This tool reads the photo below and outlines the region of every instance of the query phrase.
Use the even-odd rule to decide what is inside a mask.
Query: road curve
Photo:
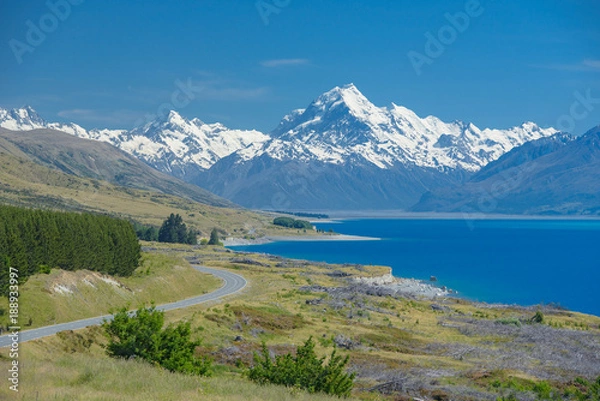
[[[219,270],[197,265],[191,266],[200,272],[211,274],[225,281],[222,287],[210,293],[170,303],[157,306],[157,310],[168,311],[183,308],[222,298],[240,291],[247,285],[247,281],[240,275],[223,270]],[[78,330],[90,326],[102,324],[103,321],[112,319],[113,315],[105,315],[103,316],[85,319],[43,327],[35,329],[19,332],[19,343],[33,340],[53,335],[61,331],[68,330]],[[8,335],[0,336],[0,348],[12,345],[12,338]]]

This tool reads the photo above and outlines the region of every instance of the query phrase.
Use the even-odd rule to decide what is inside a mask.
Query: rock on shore
[[[376,287],[383,287],[396,293],[425,298],[435,298],[448,296],[451,292],[450,290],[432,285],[419,280],[407,278],[399,278],[395,277],[390,273],[377,277],[361,277],[353,279],[355,282]]]

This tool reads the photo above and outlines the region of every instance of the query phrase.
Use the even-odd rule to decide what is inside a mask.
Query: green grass
[[[15,394],[5,385],[0,386],[0,400],[28,400],[129,401],[215,400],[244,401],[331,401],[340,399],[317,394],[311,395],[298,390],[275,386],[259,386],[244,379],[229,370],[224,370],[214,377],[206,378],[173,373],[140,361],[109,359],[97,344],[82,352],[68,353],[63,350],[63,339],[56,338],[44,341],[44,346],[24,344],[20,359],[24,367],[21,371],[19,393]],[[4,373],[8,368],[9,360],[0,358],[0,368]]]
[[[153,302],[161,304],[203,294],[216,289],[221,285],[220,280],[211,275],[200,273],[192,268],[187,262],[179,257],[156,253],[143,253],[141,264],[131,277],[109,277],[85,270],[73,272],[53,269],[50,274],[38,274],[29,278],[20,289],[20,320],[25,329],[38,327],[108,314],[110,310],[128,305],[133,308]],[[7,310],[7,301],[4,296],[0,301],[0,309]],[[32,325],[28,325],[30,317]]]

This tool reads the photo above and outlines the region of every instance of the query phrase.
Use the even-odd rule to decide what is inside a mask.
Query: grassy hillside
[[[103,315],[114,309],[129,305],[133,308],[152,302],[159,304],[166,303],[198,295],[217,289],[221,285],[220,280],[211,275],[202,274],[194,270],[184,259],[172,255],[153,253],[144,253],[140,265],[130,277],[113,277],[85,270],[71,271],[53,269],[50,274],[38,274],[30,278],[20,289],[20,319],[27,329]],[[7,311],[7,298],[3,296],[0,300],[0,310]],[[0,318],[0,325],[6,325],[8,316],[5,312]]]
[[[98,401],[102,400],[119,401],[170,401],[174,400],[205,401],[331,401],[340,399],[323,395],[311,395],[297,390],[274,386],[259,386],[239,377],[239,374],[226,371],[220,373],[214,377],[206,378],[171,373],[142,362],[109,359],[104,353],[104,349],[95,344],[88,348],[81,345],[81,339],[70,333],[44,342],[43,346],[39,345],[34,347],[25,346],[22,355],[22,360],[27,361],[27,369],[22,370],[20,394],[16,397],[5,385],[0,387],[0,399],[78,401]],[[0,365],[4,371],[7,361],[0,352]],[[98,339],[101,335],[93,332],[85,335]]]
[[[55,169],[42,166],[29,160],[0,151],[0,203],[32,207],[104,213],[138,221],[142,223],[159,226],[170,213],[179,213],[183,218],[185,223],[201,231],[206,238],[214,227],[218,227],[234,236],[261,236],[267,233],[277,235],[297,232],[272,225],[272,216],[245,210],[210,206],[188,199],[153,191],[133,189],[94,179],[78,177],[64,173]]]
[[[227,207],[237,207],[232,203],[201,188],[155,170],[132,156],[109,144],[80,138],[62,132],[44,129],[21,132],[16,132],[0,128],[0,153],[12,155],[48,167],[61,171],[69,175],[106,181],[113,184],[125,187],[169,194],[214,206]]]
[[[189,320],[197,338],[204,339],[198,352],[212,357],[216,364],[215,377],[206,379],[167,373],[139,362],[110,360],[102,352],[103,339],[96,328],[70,333],[21,345],[28,368],[23,371],[25,400],[37,393],[67,400],[75,394],[82,400],[117,399],[143,399],[144,394],[157,394],[153,399],[267,400],[298,399],[315,400],[327,398],[307,395],[296,390],[256,386],[242,379],[241,372],[252,360],[252,352],[259,350],[262,340],[276,353],[291,351],[311,336],[316,339],[318,353],[325,356],[335,345],[343,355],[350,355],[350,369],[358,373],[354,396],[363,399],[407,400],[413,398],[447,400],[494,400],[514,394],[520,399],[543,399],[553,393],[563,399],[569,399],[566,394],[587,389],[577,378],[594,379],[600,375],[600,318],[549,307],[532,308],[478,304],[459,299],[424,299],[386,293],[382,287],[353,283],[352,277],[374,277],[390,272],[388,268],[374,266],[317,264],[261,255],[236,253],[221,248],[155,245],[155,252],[165,253],[209,266],[231,269],[247,278],[250,284],[245,291],[222,301],[170,312],[166,316],[168,321]],[[543,321],[535,323],[536,312],[543,313]],[[9,362],[0,359],[0,371]],[[6,388],[0,388],[0,396],[8,394]]]

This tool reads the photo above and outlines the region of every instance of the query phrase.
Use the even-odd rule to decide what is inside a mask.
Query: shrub
[[[533,386],[533,390],[537,395],[539,399],[546,400],[552,399],[553,393],[553,389],[551,385],[546,381],[540,381]]]
[[[541,324],[544,323],[544,316],[542,312],[541,311],[537,311],[533,317],[530,319],[531,323],[537,323]]]
[[[51,268],[47,265],[40,265],[39,268],[39,273],[44,274],[50,274],[51,272]]]
[[[496,323],[506,325],[514,325],[518,327],[521,327],[521,323],[518,319],[514,318],[502,318],[496,320]]]
[[[325,357],[318,358],[314,350],[315,344],[311,336],[302,346],[298,347],[295,357],[290,354],[276,356],[273,362],[265,343],[263,343],[261,354],[254,354],[254,365],[246,372],[249,379],[260,384],[274,384],[300,388],[312,393],[321,392],[342,397],[349,396],[353,387],[355,374],[344,373],[344,367],[348,364],[349,356],[343,358],[336,354],[335,348],[326,364]]]
[[[190,374],[211,375],[211,361],[205,358],[199,359],[194,356],[194,350],[200,344],[191,340],[190,322],[180,323],[176,325],[172,324],[163,329],[164,319],[164,312],[157,310],[153,306],[149,308],[142,308],[131,314],[124,308],[118,311],[112,321],[102,323],[109,342],[106,348],[109,356],[128,359],[134,357],[141,358],[151,363],[157,364],[170,371]]]

